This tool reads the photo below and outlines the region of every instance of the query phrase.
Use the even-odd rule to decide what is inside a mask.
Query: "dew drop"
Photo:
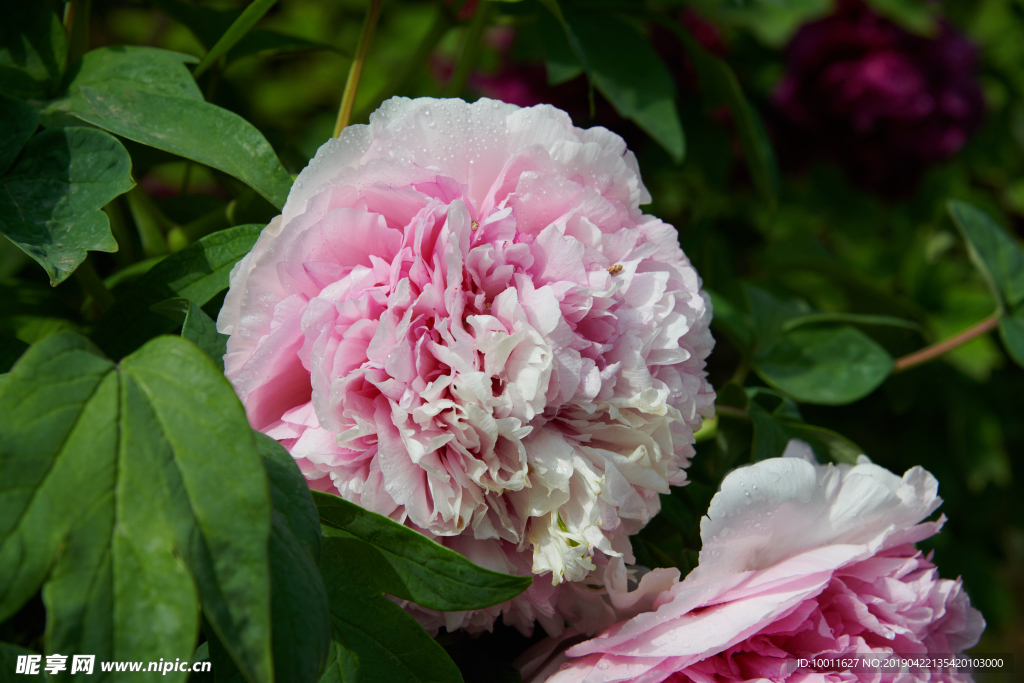
[[[602,660],[598,662],[597,667],[598,668],[602,670],[605,670],[609,668],[609,663],[606,661],[602,659]]]

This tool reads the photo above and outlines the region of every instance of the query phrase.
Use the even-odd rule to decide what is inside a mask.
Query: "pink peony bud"
[[[411,606],[428,627],[488,629],[499,614],[526,632],[538,618],[550,632],[559,632],[576,598],[560,596],[563,581],[581,581],[616,557],[632,562],[629,539],[659,511],[659,495],[684,482],[695,429],[712,413],[714,394],[705,379],[705,359],[712,348],[710,304],[671,227],[638,209],[648,198],[634,157],[619,137],[602,128],[577,129],[565,113],[546,105],[525,109],[499,102],[393,98],[365,125],[354,125],[324,145],[296,181],[282,214],[265,229],[253,250],[235,268],[217,328],[230,336],[224,364],[253,425],[287,446],[314,488],[329,491],[408,525],[488,568],[538,577],[531,589],[511,603],[476,613],[432,614]]]
[[[936,533],[945,521],[921,522],[940,505],[935,478],[918,466],[900,478],[863,457],[857,466],[817,466],[807,445],[793,440],[783,456],[741,468],[727,476],[700,526],[703,544],[698,568],[652,600],[641,581],[639,602],[653,604],[647,612],[625,609],[626,620],[552,658],[557,640],[541,645],[522,666],[526,681],[608,683],[630,680],[635,683],[737,681],[970,680],[966,677],[935,672],[900,678],[898,674],[832,674],[800,666],[799,659],[818,654],[957,654],[977,643],[985,624],[981,614],[972,607],[959,582],[939,578],[932,562],[912,545]]]

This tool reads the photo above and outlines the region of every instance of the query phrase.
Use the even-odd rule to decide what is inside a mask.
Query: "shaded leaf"
[[[43,131],[29,140],[16,164],[1,181],[4,190],[0,195],[0,231],[45,269],[54,286],[68,277],[87,256],[87,251],[115,252],[118,247],[109,227],[108,217],[100,209],[111,200],[134,186],[130,173],[131,161],[123,146],[112,136],[92,128],[70,127]]]
[[[414,683],[422,682],[460,683],[463,679],[458,669],[445,652],[405,610],[381,594],[353,590],[352,578],[342,569],[347,561],[350,547],[336,538],[326,538],[321,568],[328,593],[334,635],[327,669],[320,680],[324,683]]]
[[[670,72],[647,39],[630,25],[607,13],[579,13],[563,11],[566,24],[578,41],[579,49],[585,57],[583,65],[594,85],[609,101],[620,115],[633,121],[667,151],[677,163],[682,161],[685,153],[684,135],[675,101],[675,85]]]
[[[532,577],[511,576],[478,567],[461,555],[394,521],[330,494],[314,492],[314,497],[322,523],[325,537],[330,539],[336,549],[345,548],[344,566],[331,569],[348,576],[352,589],[370,593],[381,592],[414,602],[430,609],[447,611],[481,609],[513,598],[531,585]]]
[[[0,622],[12,614],[42,585],[47,612],[46,651],[96,654],[98,660],[190,659],[196,643],[199,603],[252,681],[270,680],[268,562],[269,502],[266,482],[243,410],[228,382],[193,345],[174,337],[158,338],[116,367],[80,336],[60,333],[31,347],[0,386],[0,449],[5,455],[0,462],[0,573]],[[168,680],[184,680],[186,673],[172,672]]]
[[[52,95],[60,80],[67,58],[66,36],[60,21],[47,2],[9,2],[4,4],[4,20],[0,24],[0,92],[16,98],[44,98]]]
[[[714,106],[726,105],[731,113],[746,163],[755,187],[766,202],[773,206],[778,195],[779,175],[773,148],[761,117],[746,97],[734,72],[727,62],[705,51],[678,22],[664,21],[664,25],[672,29],[680,39],[698,75],[702,88]]]
[[[8,372],[13,365],[30,346],[16,337],[0,336],[0,372]]]
[[[855,401],[865,396],[881,384],[892,370],[893,360],[883,348],[861,332],[848,326],[821,328],[798,328],[759,350],[754,359],[754,368],[764,381],[788,394],[798,401],[829,405],[841,405]]]
[[[153,305],[168,299],[182,297],[202,306],[228,287],[228,278],[233,265],[251,250],[264,226],[255,224],[248,224],[217,232],[207,236],[159,262],[133,284],[130,290],[120,297],[101,322],[93,336],[95,342],[112,357],[119,358],[137,348],[153,336],[171,331],[176,327],[175,323],[164,316],[150,310]]]
[[[1024,302],[1024,253],[1019,245],[997,224],[986,214],[970,204],[952,200],[948,205],[949,212],[967,244],[971,259],[984,276],[999,304],[1001,311],[1013,310]]]
[[[6,171],[14,161],[38,126],[39,120],[38,115],[32,107],[23,101],[12,99],[0,94],[0,174]]]
[[[278,208],[283,207],[292,181],[263,135],[246,120],[234,113],[203,101],[201,95],[184,63],[194,61],[192,57],[148,47],[109,47],[90,51],[81,60],[64,96],[50,104],[43,112],[44,116],[67,114],[124,137],[218,169],[246,183]]]
[[[1021,306],[1013,315],[1005,315],[1000,319],[999,326],[1000,336],[1007,351],[1017,364],[1024,367],[1024,306]]]
[[[179,297],[166,300],[151,307],[153,311],[162,314],[176,322],[180,322],[182,326],[181,336],[196,344],[214,363],[220,371],[224,372],[224,358],[228,336],[218,332],[214,321],[197,305],[188,299]]]

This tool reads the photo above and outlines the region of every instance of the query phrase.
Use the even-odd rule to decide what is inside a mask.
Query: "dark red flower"
[[[943,23],[934,38],[915,35],[873,12],[860,0],[841,0],[836,13],[801,28],[789,45],[787,56],[788,72],[773,96],[781,156],[797,164],[824,157],[839,161],[860,185],[887,195],[899,195],[913,188],[926,166],[946,158],[959,150],[984,117],[984,99],[976,78],[977,52],[967,39]]]

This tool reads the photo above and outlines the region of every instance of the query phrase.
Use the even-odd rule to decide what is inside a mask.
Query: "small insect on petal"
[[[611,275],[615,275],[619,273],[623,270],[623,265],[619,264],[614,264],[607,269]]]
[[[471,229],[472,231],[476,231],[479,227],[479,222],[476,220],[472,220],[471,223]]]

